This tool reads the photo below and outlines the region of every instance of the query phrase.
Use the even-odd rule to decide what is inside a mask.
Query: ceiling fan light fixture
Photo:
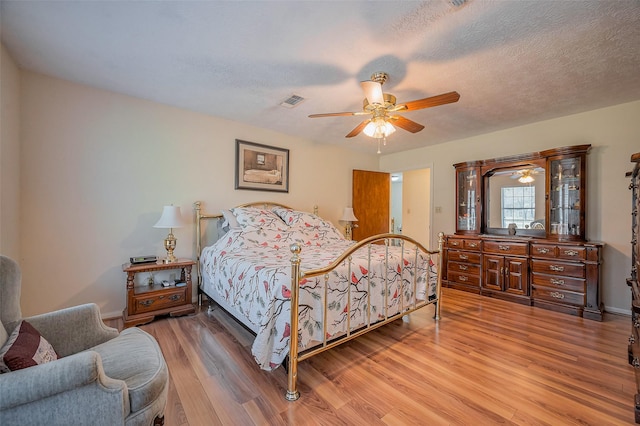
[[[525,174],[518,179],[519,182],[524,183],[530,183],[534,181],[534,179],[532,175],[528,173],[526,174]]]
[[[372,120],[364,127],[363,132],[367,136],[378,139],[383,137],[385,138],[397,130],[395,128],[391,123],[381,118],[377,118]]]

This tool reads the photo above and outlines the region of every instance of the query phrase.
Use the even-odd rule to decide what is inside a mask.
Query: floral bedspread
[[[332,225],[303,222],[297,225],[277,222],[269,216],[269,221],[253,218],[252,226],[242,226],[231,230],[215,244],[204,249],[201,256],[202,273],[208,276],[209,285],[204,289],[206,293],[215,292],[247,317],[258,332],[252,347],[252,354],[262,369],[271,370],[278,367],[288,353],[291,330],[290,322],[291,244],[297,242],[302,245],[301,258],[301,271],[325,267],[352,245]],[[413,249],[379,245],[371,245],[357,251],[352,257],[326,276],[302,279],[299,286],[299,350],[309,348],[323,340],[323,332],[330,338],[346,333],[348,326],[352,329],[398,313],[411,306],[414,299],[414,288],[419,301],[435,294],[436,276],[435,266],[429,258]],[[325,284],[327,288],[327,329],[323,331]],[[416,259],[418,267],[414,270]]]

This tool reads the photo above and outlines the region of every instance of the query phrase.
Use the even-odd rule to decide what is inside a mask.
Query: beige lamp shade
[[[349,207],[345,207],[343,214],[340,220],[344,222],[357,222],[358,220],[355,216],[353,210],[353,208]]]
[[[179,228],[185,225],[184,224],[181,215],[180,207],[171,205],[169,206],[164,206],[162,214],[159,220],[154,226],[154,228]]]

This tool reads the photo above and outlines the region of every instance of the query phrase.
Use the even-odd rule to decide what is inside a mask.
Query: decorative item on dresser
[[[158,315],[167,315],[176,316],[190,314],[195,312],[195,308],[191,302],[192,298],[192,280],[191,275],[192,267],[197,263],[189,259],[178,259],[170,263],[158,262],[147,264],[135,264],[127,263],[123,264],[123,270],[127,275],[127,299],[126,306],[123,312],[123,320],[125,328],[150,322]],[[148,284],[135,286],[135,278],[136,274],[147,272],[151,273],[162,271],[176,270],[180,269],[180,280],[174,283],[156,283],[150,274]]]
[[[601,260],[603,243],[586,241],[586,157],[591,145],[578,145],[501,158],[467,162],[455,164],[456,172],[456,233],[446,236],[443,258],[443,285],[449,287],[598,320],[602,320],[603,306],[601,299]]]
[[[631,274],[627,281],[632,293],[632,324],[628,352],[629,363],[634,367],[636,380],[635,409],[635,419],[636,423],[640,423],[640,335],[639,331],[640,327],[640,294],[638,274],[640,270],[640,245],[638,240],[640,233],[640,152],[632,155],[631,160],[635,165],[632,172],[627,173],[627,177],[631,177],[631,182],[629,188],[632,192],[632,197],[631,212],[632,218],[631,241]]]

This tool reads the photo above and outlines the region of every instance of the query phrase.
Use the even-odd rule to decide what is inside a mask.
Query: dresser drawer
[[[532,257],[543,258],[563,259],[577,261],[586,260],[587,250],[584,246],[571,246],[548,244],[544,244],[532,243],[531,250]]]
[[[574,260],[578,261],[579,260],[585,260],[587,252],[586,248],[581,246],[558,246],[558,252],[557,257],[560,259]]]
[[[480,287],[480,279],[479,275],[475,275],[452,271],[448,271],[448,277],[449,281],[454,281],[463,284],[476,286]]]
[[[479,276],[480,272],[480,265],[478,264],[461,263],[452,261],[448,261],[447,270],[450,272],[461,272],[464,274],[471,274]]]
[[[532,259],[531,261],[532,271],[534,272],[570,277],[581,278],[585,278],[585,264],[579,264],[551,261]]]
[[[493,241],[485,241],[483,252],[490,253],[506,255],[517,255],[524,256],[528,255],[528,243],[503,241],[499,242]]]
[[[481,241],[477,239],[448,238],[447,243],[447,248],[455,248],[467,250],[472,251],[480,251],[481,247]]]
[[[550,258],[554,259],[556,258],[557,246],[549,244],[535,244],[535,243],[531,245],[531,255],[534,257],[546,258]]]
[[[553,288],[549,288],[541,286],[532,286],[532,297],[535,299],[539,299],[548,301],[552,301],[557,303],[568,304],[579,306],[584,306],[586,303],[586,297],[584,293],[575,292]]]
[[[178,288],[172,291],[166,291],[157,294],[149,293],[145,293],[134,296],[134,308],[131,314],[135,314],[153,311],[180,305],[186,304],[186,287]]]
[[[463,243],[463,246],[465,250],[476,251],[480,251],[481,247],[481,241],[479,240],[471,240],[465,239]]]
[[[532,276],[532,284],[537,285],[564,290],[568,290],[578,292],[586,292],[586,285],[584,279],[564,277],[537,273],[534,272]]]
[[[480,264],[480,253],[475,253],[455,251],[448,251],[448,259],[451,261],[456,261],[469,263],[474,264]]]

